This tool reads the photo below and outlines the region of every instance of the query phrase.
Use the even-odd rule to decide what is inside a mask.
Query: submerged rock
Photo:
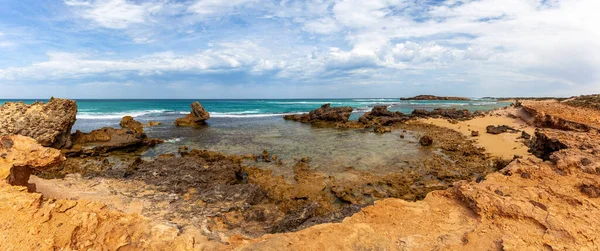
[[[425,146],[431,146],[433,144],[433,140],[430,136],[426,135],[424,136],[422,136],[419,141],[420,145]]]
[[[210,114],[205,110],[199,102],[196,101],[191,104],[191,109],[192,109],[191,113],[182,118],[178,118],[174,122],[176,126],[185,126],[196,127],[201,126],[206,124],[206,120],[210,119]]]
[[[69,147],[71,143],[70,138],[71,129],[75,122],[77,111],[77,106],[75,101],[65,99],[51,98],[48,103],[38,102],[28,105],[22,102],[8,102],[0,107],[0,136],[16,134],[31,137],[38,141],[43,146],[57,148],[62,148]]]

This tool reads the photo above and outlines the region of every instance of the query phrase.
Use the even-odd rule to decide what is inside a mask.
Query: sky
[[[322,98],[367,97],[392,98],[423,94],[475,97],[538,96],[567,96],[600,92],[600,1],[596,0],[331,0],[279,1],[257,0],[62,0],[0,0],[0,98],[47,98],[51,96],[69,98]]]

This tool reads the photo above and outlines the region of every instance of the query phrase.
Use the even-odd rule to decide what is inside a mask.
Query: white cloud
[[[152,22],[152,16],[157,14],[163,9],[163,4],[159,2],[150,2],[138,4],[124,0],[107,0],[85,1],[65,0],[65,4],[69,6],[76,7],[75,13],[86,19],[88,19],[94,22],[99,26],[112,29],[126,29],[133,25],[143,24],[147,22]]]
[[[258,0],[229,0],[225,1],[219,0],[197,0],[195,3],[188,7],[188,11],[196,14],[202,17],[219,16],[223,16],[230,13],[238,8],[251,4],[260,4]]]
[[[281,64],[269,59],[259,57],[259,55],[269,55],[268,50],[248,41],[242,41],[237,43],[220,43],[213,49],[208,49],[192,55],[177,55],[172,52],[165,52],[148,55],[133,59],[120,60],[102,59],[90,59],[90,55],[82,54],[59,52],[48,53],[48,61],[38,63],[25,67],[16,67],[4,69],[0,69],[0,80],[34,80],[79,78],[109,73],[128,72],[140,75],[160,75],[164,72],[187,72],[199,74],[214,73],[232,71],[251,71],[257,73],[277,69]]]

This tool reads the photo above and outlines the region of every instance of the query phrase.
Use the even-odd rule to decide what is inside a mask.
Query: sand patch
[[[508,117],[509,114],[518,115],[519,111],[518,109],[509,108],[493,112],[492,114],[484,117],[480,117],[466,121],[460,121],[453,125],[448,119],[437,119],[431,118],[422,120],[423,122],[451,129],[457,131],[470,138],[475,140],[477,146],[484,147],[487,153],[492,156],[507,159],[512,159],[516,154],[526,158],[532,157],[535,158],[532,154],[528,152],[529,148],[523,143],[523,139],[520,139],[521,133],[512,133],[508,132],[497,135],[486,133],[486,127],[489,125],[506,125],[518,130],[524,131],[531,135],[534,135],[535,127],[530,126],[519,118]],[[479,136],[475,137],[471,136],[471,131],[479,131]]]

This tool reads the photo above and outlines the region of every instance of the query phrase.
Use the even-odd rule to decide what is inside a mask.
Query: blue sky
[[[420,94],[456,95],[473,97],[490,96],[564,96],[600,92],[600,16],[596,13],[600,6],[598,0],[369,0],[328,1],[204,0],[171,1],[167,0],[136,1],[132,0],[3,0],[0,6],[0,98],[46,98],[50,96],[73,98],[307,98],[344,97],[399,97]]]

